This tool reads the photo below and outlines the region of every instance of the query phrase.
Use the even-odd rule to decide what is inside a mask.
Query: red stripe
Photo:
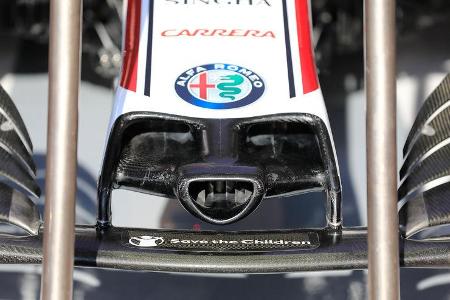
[[[126,29],[123,59],[122,76],[120,85],[124,88],[136,92],[137,80],[138,59],[139,49],[140,26],[141,8],[141,0],[128,0],[127,16],[126,23]]]
[[[306,94],[313,91],[317,90],[319,86],[315,66],[314,56],[312,50],[311,33],[309,15],[308,0],[296,0],[296,12],[297,28],[298,40],[300,52],[300,58],[302,75],[303,93]]]

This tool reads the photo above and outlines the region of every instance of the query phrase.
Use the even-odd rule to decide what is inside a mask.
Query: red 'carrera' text
[[[161,36],[166,37],[184,37],[182,36],[191,37],[195,37],[199,36],[208,37],[245,37],[268,38],[274,38],[276,37],[273,31],[253,30],[231,29],[196,29],[192,30],[188,29],[183,29],[179,30],[175,29],[169,29],[161,32]]]

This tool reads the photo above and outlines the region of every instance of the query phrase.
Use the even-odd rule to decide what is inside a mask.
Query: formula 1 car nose
[[[215,224],[225,224],[237,221],[254,210],[263,198],[317,191],[325,191],[327,195],[327,220],[330,227],[341,228],[341,190],[337,161],[329,122],[315,67],[307,1],[274,1],[269,5],[236,4],[232,20],[222,11],[226,7],[232,7],[234,2],[218,3],[187,12],[185,7],[170,1],[150,1],[149,6],[137,5],[134,1],[128,8],[124,47],[124,60],[120,83],[115,94],[115,103],[112,112],[110,133],[99,183],[99,224],[107,227],[111,220],[110,201],[112,188],[123,188],[178,199],[189,212],[202,219]],[[207,30],[229,23],[233,37]],[[203,29],[199,31],[185,27],[197,18]],[[178,18],[162,19],[154,17],[165,12]],[[202,20],[203,11],[207,13],[209,22]],[[250,36],[254,29],[263,35]],[[183,36],[173,35],[174,32],[183,32]],[[236,26],[243,30],[233,30]]]

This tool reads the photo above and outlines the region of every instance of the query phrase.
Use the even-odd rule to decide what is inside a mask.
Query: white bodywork
[[[132,9],[135,13],[140,10],[139,29],[135,23],[135,30],[139,30],[138,48],[132,47],[135,52],[135,60],[128,64],[125,57],[121,86],[117,88],[111,124],[122,114],[135,111],[147,111],[200,118],[235,118],[250,117],[283,113],[309,113],[319,117],[329,126],[326,110],[315,71],[302,75],[302,60],[312,60],[310,37],[306,37],[309,45],[304,45],[304,30],[299,32],[302,19],[309,26],[309,13],[299,12],[303,6],[309,8],[307,0],[265,0],[204,1],[170,0],[143,0],[137,5],[130,0],[128,6],[128,15]],[[239,66],[253,71],[264,81],[265,87],[264,93],[255,101],[245,106],[228,109],[214,109],[199,107],[183,100],[175,91],[175,86],[178,76],[186,71],[201,65],[222,63]],[[124,74],[130,66],[135,68],[135,86],[131,88],[125,84]],[[307,79],[316,83],[316,87],[305,89],[303,76],[315,77]],[[132,36],[133,25],[127,20],[126,35]],[[291,79],[288,73],[287,48],[290,52]],[[149,96],[145,95],[146,80],[150,80]],[[310,53],[310,57],[302,56],[301,47],[305,53]],[[152,36],[149,44],[149,29]],[[151,68],[151,75],[149,75],[147,68]],[[314,67],[314,61],[308,62]],[[307,27],[308,34],[312,31]],[[295,88],[290,88],[290,82]]]

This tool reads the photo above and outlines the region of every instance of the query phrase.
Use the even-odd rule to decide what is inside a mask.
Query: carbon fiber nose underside
[[[110,201],[112,189],[123,188],[179,199],[182,205],[189,211],[203,220],[217,224],[227,224],[243,218],[256,208],[262,198],[321,191],[326,191],[330,200],[328,221],[340,225],[340,183],[335,160],[332,153],[332,143],[322,120],[315,116],[307,114],[282,114],[240,119],[197,119],[171,115],[141,112],[126,114],[116,121],[109,139],[99,184],[99,221],[107,224],[110,220]],[[230,201],[222,201],[220,189],[208,193],[208,199],[214,196],[214,204],[210,204],[207,208],[198,206],[196,200],[203,190],[194,188],[197,184],[219,182],[227,182],[227,193],[239,193],[239,189],[230,188],[237,183],[247,182],[253,185],[251,196],[243,205],[233,206]]]

